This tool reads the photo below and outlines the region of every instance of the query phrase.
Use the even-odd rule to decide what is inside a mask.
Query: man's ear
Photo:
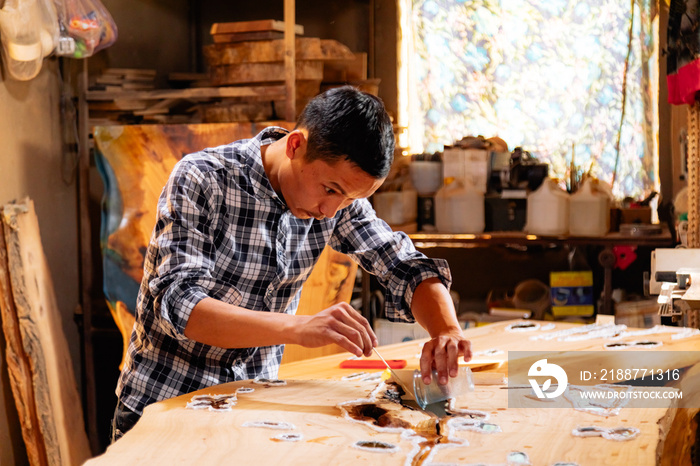
[[[299,130],[295,130],[288,134],[286,148],[286,154],[289,159],[292,160],[299,157],[304,155],[306,150],[307,140],[305,134]]]

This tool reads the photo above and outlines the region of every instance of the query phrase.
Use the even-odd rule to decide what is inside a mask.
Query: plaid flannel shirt
[[[298,305],[301,288],[326,245],[348,255],[367,271],[376,275],[386,290],[386,312],[391,320],[413,321],[410,304],[415,286],[428,277],[439,277],[449,288],[452,277],[445,261],[430,259],[416,251],[406,234],[392,232],[389,226],[378,218],[367,199],[357,200],[331,218],[321,220],[295,218],[272,188],[262,164],[260,147],[284,136],[287,130],[271,126],[253,138],[187,155],[176,165],[159,199],[156,225],[148,246],[137,304],[136,320],[123,370],[115,392],[127,407],[139,414],[150,403],[221,383],[258,377],[276,378],[284,345],[231,349],[210,346],[185,338],[184,330],[193,307],[202,299],[210,297],[250,310],[295,314]]]

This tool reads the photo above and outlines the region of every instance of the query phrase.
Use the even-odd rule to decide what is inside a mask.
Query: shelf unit
[[[614,232],[598,237],[560,236],[552,236],[534,235],[516,231],[502,232],[492,232],[477,234],[457,234],[413,233],[408,235],[418,249],[426,250],[437,247],[452,248],[468,248],[480,245],[485,246],[503,246],[516,245],[520,246],[541,245],[597,246],[601,249],[598,255],[598,263],[604,268],[603,303],[601,314],[610,315],[614,314],[612,299],[612,271],[616,262],[616,257],[613,251],[614,246],[636,246],[658,248],[673,247],[674,241],[670,232],[667,228],[663,228],[661,234],[645,236],[635,236]]]

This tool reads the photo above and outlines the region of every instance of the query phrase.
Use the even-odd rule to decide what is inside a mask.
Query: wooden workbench
[[[628,351],[645,351],[651,362],[657,349],[604,350],[603,345],[610,341],[608,337],[566,342],[541,336],[577,327],[573,324],[536,322],[539,327],[513,331],[506,322],[465,330],[476,356],[469,364],[476,372],[476,391],[455,398],[452,415],[439,421],[430,414],[408,408],[396,402],[382,398],[388,386],[376,378],[377,372],[369,369],[364,376],[348,377],[362,370],[339,369],[338,364],[349,357],[346,353],[282,365],[279,375],[287,385],[243,381],[225,384],[150,405],[139,423],[101,456],[86,463],[90,466],[113,464],[363,464],[402,465],[438,463],[463,464],[505,464],[526,453],[531,465],[548,465],[564,462],[586,465],[619,465],[690,464],[688,449],[695,439],[689,433],[690,420],[697,413],[698,400],[691,398],[700,380],[696,366],[686,370],[678,386],[659,388],[664,391],[683,391],[687,409],[679,409],[678,399],[650,406],[633,399],[615,415],[602,416],[575,409],[562,398],[550,403],[523,397],[516,404],[507,396],[515,392],[530,393],[498,382],[498,374],[506,374],[514,351],[549,351],[551,355],[595,350],[608,363]],[[700,349],[700,335],[673,340],[671,332],[650,335],[624,337],[615,341],[661,340],[664,351],[688,356]],[[223,413],[185,408],[195,395],[234,394],[240,388],[254,388],[252,393],[238,393],[235,405]],[[637,428],[640,434],[626,441],[571,435],[576,427],[611,429],[623,426]],[[407,368],[417,368],[422,340],[381,347],[385,359],[407,359]],[[477,414],[464,410],[478,410],[488,417],[481,429],[468,425]],[[357,448],[357,441],[373,442],[374,449]],[[278,436],[287,434],[287,442]],[[687,357],[681,364],[689,366]]]

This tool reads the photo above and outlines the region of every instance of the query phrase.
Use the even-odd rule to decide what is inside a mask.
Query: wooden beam
[[[295,23],[295,0],[284,0],[284,19],[285,27],[284,31],[285,51],[284,64],[285,62],[285,91],[287,96],[285,107],[285,119],[288,121],[296,121],[296,101],[295,97],[296,93],[296,69],[295,62],[296,52],[295,33],[294,29]]]
[[[91,216],[89,204],[90,196],[90,180],[91,154],[89,143],[89,106],[86,98],[88,86],[88,60],[82,60],[80,69],[78,73],[78,153],[79,157],[77,183],[79,206],[80,290],[80,305],[76,313],[76,319],[81,325],[83,358],[84,360],[82,376],[88,438],[93,452],[98,451],[100,447],[97,414],[97,402],[96,383],[94,371],[93,328],[92,320],[93,264],[91,222]]]
[[[210,32],[212,35],[219,34],[226,34],[248,32],[273,31],[285,32],[285,22],[271,19],[266,20],[248,21],[237,22],[215,23],[212,26]],[[304,28],[300,25],[294,25],[294,32],[298,35],[304,35]]]
[[[237,97],[244,98],[263,97],[271,99],[280,98],[285,96],[285,87],[278,85],[270,86],[221,87],[162,90],[125,92],[121,91],[87,91],[86,96],[88,101],[93,101],[123,99],[137,100],[164,99],[178,98],[183,99],[204,99],[222,97],[226,97],[233,98]]]
[[[204,47],[203,50],[207,63],[211,66],[229,65],[247,63],[284,62],[285,52],[285,40],[252,41],[224,44],[212,44]],[[335,40],[324,40],[317,38],[304,37],[295,39],[295,60],[355,60],[356,56],[348,47]]]

